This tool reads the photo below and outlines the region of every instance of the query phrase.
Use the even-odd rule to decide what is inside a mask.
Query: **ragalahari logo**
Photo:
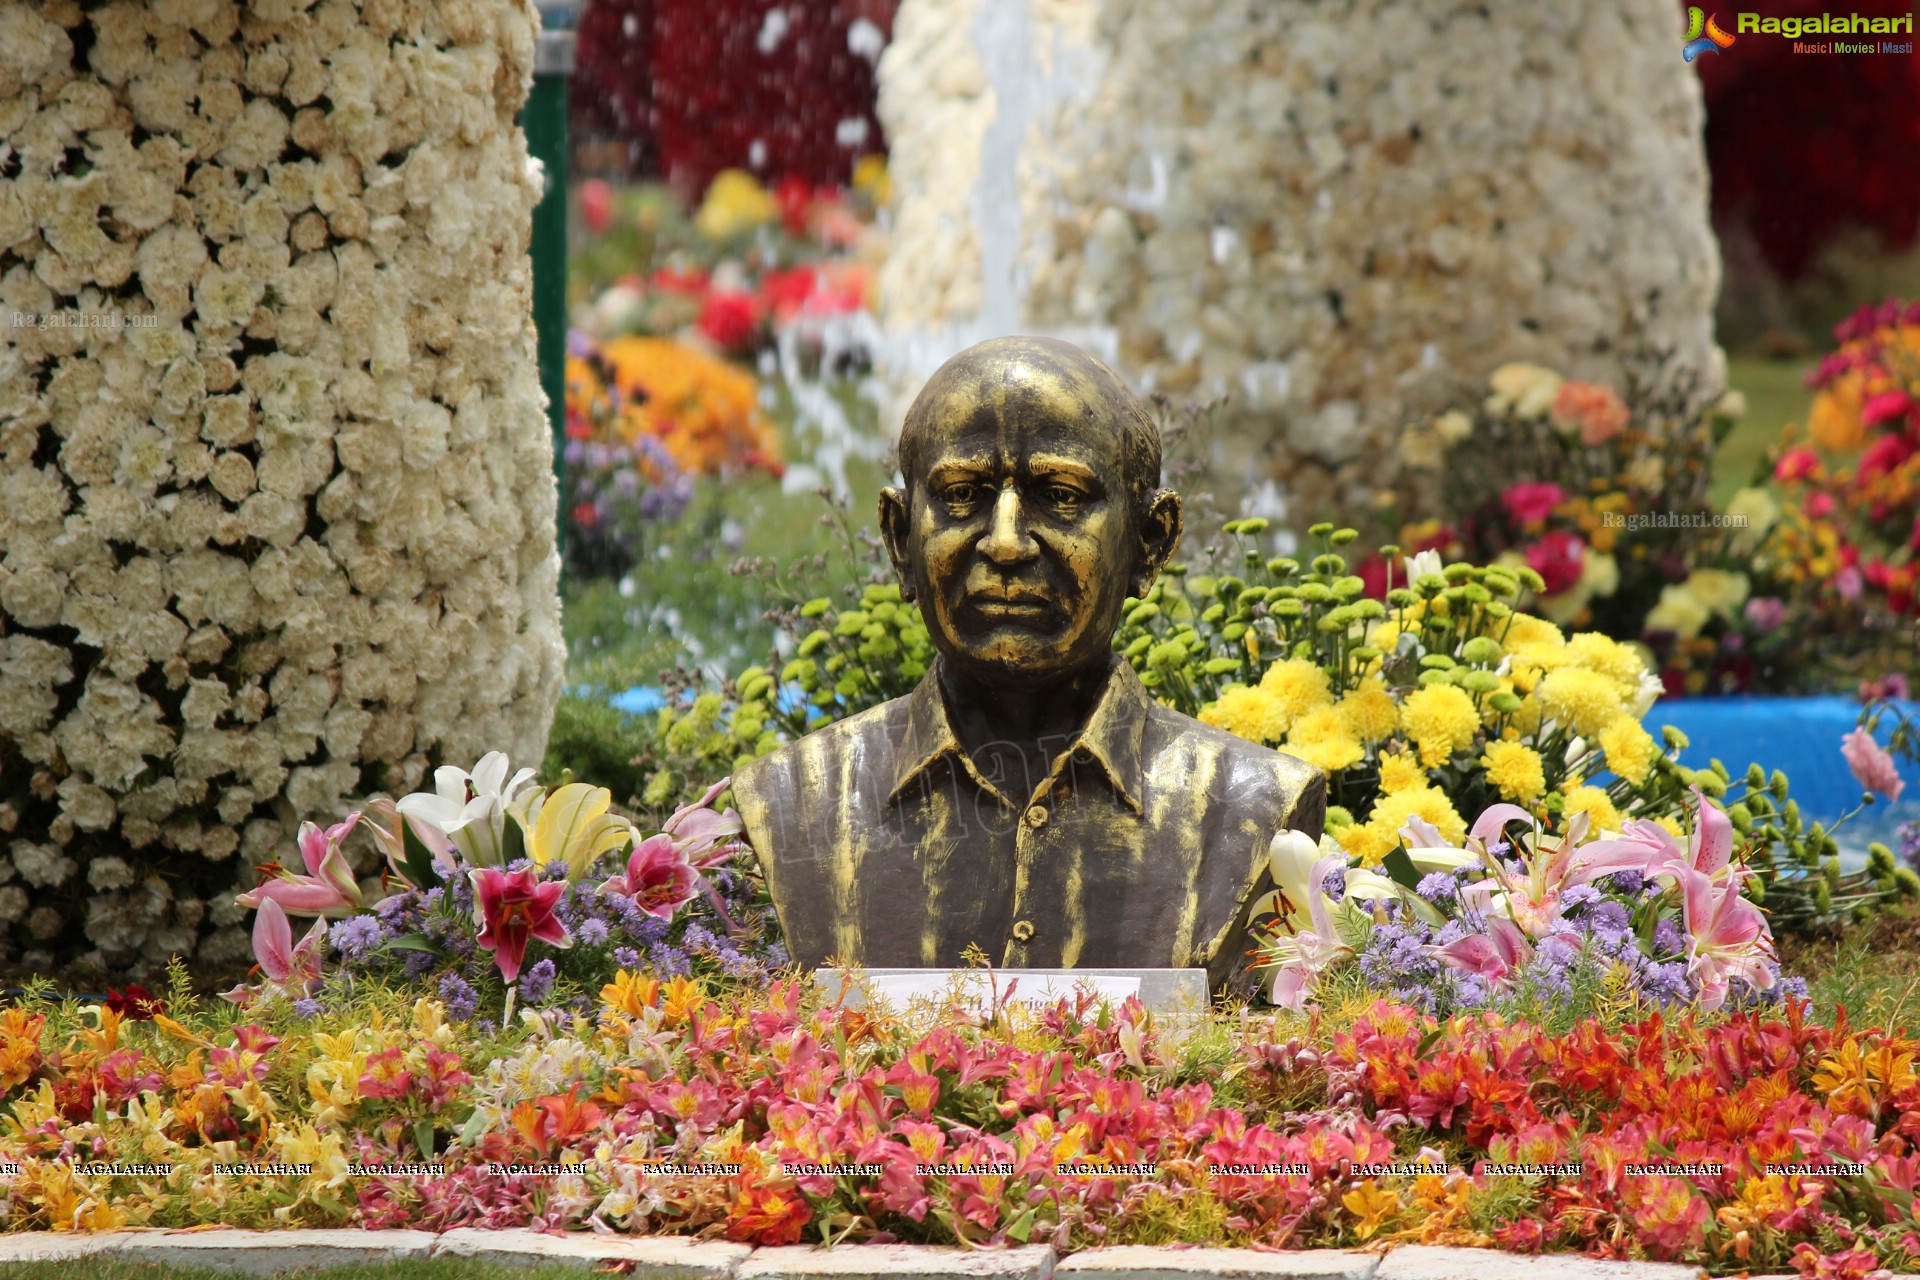
[[[1684,61],[1690,63],[1703,54],[1709,52],[1717,52],[1732,45],[1736,38],[1718,26],[1717,15],[1708,15],[1699,7],[1695,6],[1688,9],[1688,24],[1683,52]]]

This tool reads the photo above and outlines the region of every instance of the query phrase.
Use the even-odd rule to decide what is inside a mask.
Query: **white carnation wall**
[[[0,2],[0,852],[0,960],[42,969],[80,960],[119,976],[151,976],[175,953],[212,973],[251,951],[234,895],[268,859],[299,869],[298,820],[339,821],[356,796],[415,788],[432,763],[470,764],[495,747],[537,766],[563,675],[551,439],[535,361],[528,241],[541,181],[514,118],[529,91],[537,17],[525,0],[154,0],[150,3]]]

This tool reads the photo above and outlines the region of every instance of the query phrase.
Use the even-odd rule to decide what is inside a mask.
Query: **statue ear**
[[[902,601],[913,602],[916,596],[907,549],[910,538],[909,520],[906,495],[899,488],[887,487],[881,491],[878,507],[878,517],[881,536],[900,586]]]
[[[1179,495],[1175,491],[1162,489],[1153,494],[1141,519],[1139,531],[1140,550],[1129,592],[1136,598],[1144,597],[1176,551],[1183,529],[1183,509]]]

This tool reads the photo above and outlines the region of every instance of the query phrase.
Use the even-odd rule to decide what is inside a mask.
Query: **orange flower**
[[[1869,433],[1863,419],[1865,390],[1860,373],[1850,372],[1836,377],[1816,397],[1810,413],[1809,432],[1813,440],[1823,448],[1835,452],[1853,452],[1863,448]]]
[[[29,1014],[20,1006],[13,1006],[0,1013],[0,1093],[9,1090],[27,1080],[40,1063],[39,1037],[46,1018],[44,1014]]]
[[[791,1193],[772,1188],[763,1187],[742,1191],[735,1199],[729,1213],[727,1235],[731,1240],[764,1245],[787,1245],[799,1242],[802,1228],[811,1220],[812,1210],[805,1200]]]

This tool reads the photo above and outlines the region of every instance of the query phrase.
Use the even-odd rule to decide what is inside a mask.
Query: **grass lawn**
[[[464,1259],[446,1258],[349,1265],[319,1269],[301,1269],[276,1274],[307,1280],[559,1280],[603,1273],[564,1264],[495,1264]],[[229,1270],[135,1262],[109,1256],[75,1260],[0,1264],[0,1276],[8,1280],[71,1280],[79,1274],[89,1280],[226,1280],[243,1273]]]
[[[1719,447],[1708,501],[1716,509],[1722,508],[1735,491],[1751,483],[1769,448],[1778,441],[1782,428],[1789,423],[1805,423],[1814,394],[1804,383],[1805,374],[1817,365],[1816,360],[1778,361],[1747,357],[1729,357],[1728,380],[1730,388],[1740,391],[1747,400],[1748,412]]]
[[[1779,942],[1780,959],[1787,973],[1806,978],[1816,1021],[1831,1023],[1844,1005],[1849,1026],[1897,1028],[1907,1035],[1920,1035],[1920,904],[1908,902],[1870,916],[1864,922],[1843,927],[1833,927],[1808,935],[1783,937]]]

